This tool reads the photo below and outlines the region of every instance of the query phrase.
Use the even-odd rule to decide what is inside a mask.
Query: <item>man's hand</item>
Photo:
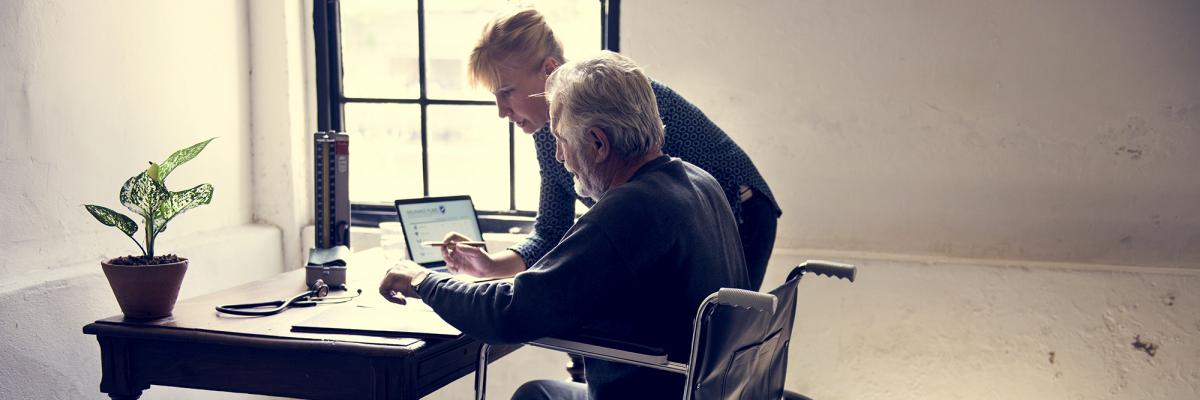
[[[496,272],[497,264],[490,254],[485,251],[480,247],[459,243],[471,241],[468,237],[452,231],[444,238],[441,250],[443,258],[446,262],[448,271],[457,274],[465,274],[477,277],[491,277]]]
[[[390,302],[398,304],[406,304],[405,297],[419,297],[415,291],[411,283],[418,273],[426,271],[426,269],[409,260],[403,260],[396,266],[389,269],[380,284],[379,293]]]

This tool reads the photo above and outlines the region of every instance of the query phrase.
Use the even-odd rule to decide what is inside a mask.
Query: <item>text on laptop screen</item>
[[[440,247],[422,246],[420,243],[430,241],[441,242],[449,232],[457,232],[475,240],[481,240],[473,205],[469,199],[453,200],[397,205],[397,211],[402,214],[401,219],[406,240],[411,253],[412,260],[419,264],[424,264],[443,260]]]

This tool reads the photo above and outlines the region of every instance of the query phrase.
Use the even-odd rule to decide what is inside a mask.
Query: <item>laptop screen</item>
[[[457,232],[475,240],[482,240],[478,220],[470,196],[462,196],[436,197],[396,200],[395,204],[404,234],[410,259],[419,264],[428,268],[445,266],[440,247],[422,246],[421,242],[441,242],[449,232]]]

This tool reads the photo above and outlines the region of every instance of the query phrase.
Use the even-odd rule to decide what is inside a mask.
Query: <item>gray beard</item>
[[[574,188],[577,194],[582,197],[588,198],[595,202],[599,201],[600,195],[593,192],[594,189],[590,187],[585,183],[577,176],[574,179]]]
[[[595,202],[598,201],[606,190],[588,179],[583,178],[583,175],[575,175],[573,178],[575,191],[579,196],[589,198]]]
[[[604,180],[597,174],[591,161],[585,158],[581,150],[575,153],[575,159],[583,162],[579,163],[580,168],[572,174],[573,178],[575,192],[580,196],[592,199],[594,201],[598,202],[608,188],[602,183]]]

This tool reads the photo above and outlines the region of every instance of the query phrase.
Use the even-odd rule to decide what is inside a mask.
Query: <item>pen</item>
[[[453,242],[457,245],[480,246],[485,245],[485,242],[475,241],[460,241],[458,242]],[[420,243],[422,246],[431,247],[441,247],[446,245],[442,242],[434,241],[425,241]]]

